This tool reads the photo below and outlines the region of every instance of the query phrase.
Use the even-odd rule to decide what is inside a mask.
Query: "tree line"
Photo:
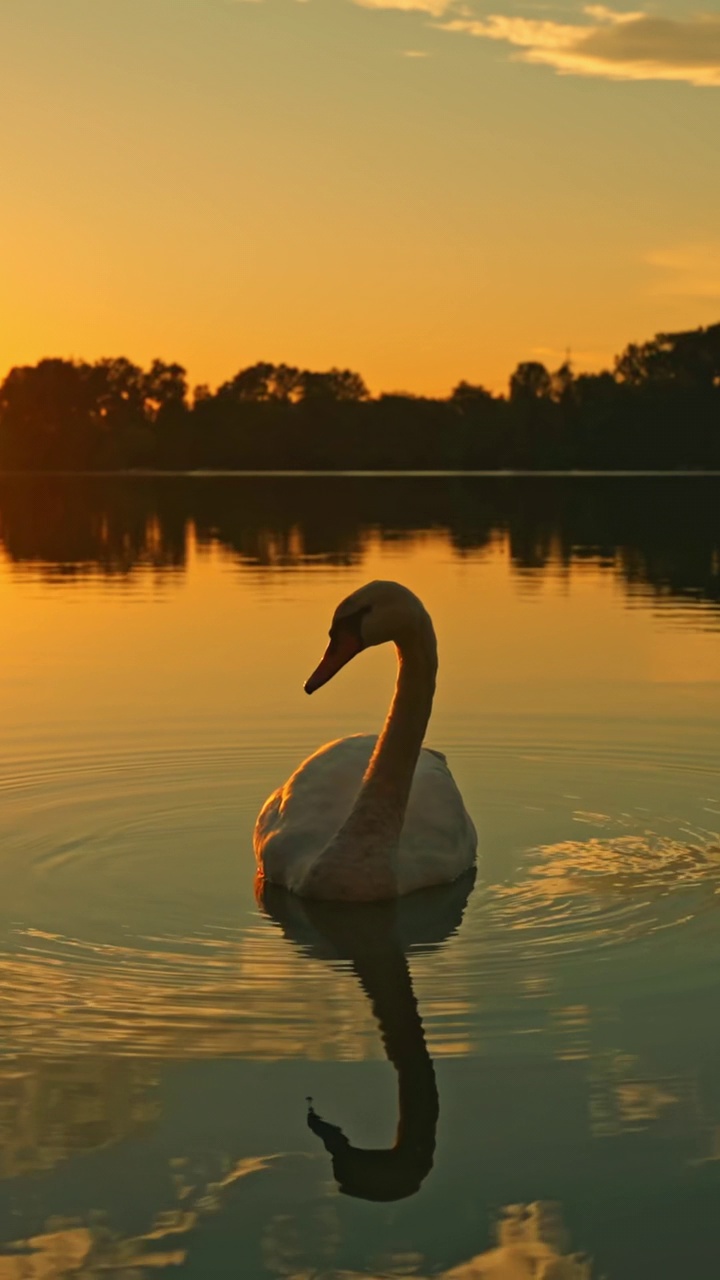
[[[156,359],[147,370],[122,357],[92,362],[55,358],[11,369],[0,387],[0,470],[246,469],[664,469],[720,467],[720,324],[683,332],[659,334],[644,344],[629,344],[608,371],[576,374],[569,359],[553,371],[537,360],[520,363],[511,376],[507,395],[495,395],[480,385],[461,381],[445,399],[397,392],[371,397],[361,375],[349,370],[314,371],[262,362],[243,369],[213,392],[205,385],[190,391],[184,367]]]

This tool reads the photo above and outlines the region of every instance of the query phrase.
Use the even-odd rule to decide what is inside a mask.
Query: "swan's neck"
[[[311,868],[301,891],[312,896],[338,899],[375,900],[393,896],[397,893],[396,872],[397,850],[415,769],[432,706],[438,665],[436,639],[429,616],[424,613],[419,622],[396,640],[398,675],[393,700],[352,811],[336,835]]]
[[[365,823],[368,814],[374,817],[382,815],[397,838],[402,826],[417,761],[431,712],[437,672],[437,646],[429,617],[426,626],[397,642],[398,674],[395,692],[385,723],[369,765],[355,806],[344,828]]]
[[[354,967],[366,992],[372,1001],[373,1012],[378,1023],[387,1057],[396,1069],[398,1078],[399,1119],[394,1150],[398,1152],[406,1150],[418,1165],[427,1162],[423,1175],[432,1165],[439,1106],[433,1063],[427,1049],[423,1028],[405,955],[399,952],[385,959],[381,973],[376,976],[365,966],[356,963]]]
[[[311,1106],[308,1117],[309,1127],[321,1137],[327,1150],[332,1153],[334,1174],[343,1192],[370,1199],[391,1200],[414,1194],[433,1165],[439,1104],[433,1064],[428,1052],[406,959],[398,948],[382,948],[376,955],[368,954],[355,956],[353,967],[371,1001],[388,1059],[394,1065],[398,1079],[399,1120],[394,1146],[387,1149],[354,1148],[339,1127],[323,1120]]]

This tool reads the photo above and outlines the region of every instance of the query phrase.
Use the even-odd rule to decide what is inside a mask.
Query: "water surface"
[[[720,481],[707,479],[357,479],[0,480],[0,613],[3,629],[0,740],[0,1029],[0,1277],[151,1276],[166,1266],[193,1277],[554,1276],[616,1280],[710,1275],[720,1254],[716,1207],[720,1183]],[[423,596],[439,632],[441,673],[428,743],[445,751],[481,836],[477,880],[368,924],[254,901],[251,831],[261,801],[306,755],[327,739],[380,726],[393,684],[391,651],[367,652],[310,700],[301,685],[321,653],[334,604],[364,580],[397,577]],[[398,1116],[398,1077],[405,1125],[395,1155],[359,1156],[353,1148],[392,1148]]]

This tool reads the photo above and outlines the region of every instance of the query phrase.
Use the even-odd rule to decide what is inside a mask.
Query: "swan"
[[[438,665],[436,636],[429,615],[417,595],[394,581],[372,581],[351,594],[334,611],[326,653],[304,687],[311,695],[365,648],[393,641],[398,655],[398,676],[394,696],[380,736],[359,734],[328,743],[303,762],[283,786],[268,798],[257,819],[253,837],[259,880],[281,885],[301,896],[332,901],[372,902],[404,895],[423,888],[452,882],[474,864],[478,836],[442,753],[421,747],[432,706]]]
[[[342,1194],[373,1201],[396,1201],[415,1194],[433,1167],[439,1109],[439,1100],[433,1063],[428,1051],[407,960],[407,953],[434,952],[458,931],[476,875],[473,868],[450,885],[428,890],[409,897],[370,904],[336,904],[302,899],[280,887],[264,883],[258,891],[258,905],[307,958],[350,962],[352,971],[372,1005],[387,1057],[397,1073],[399,1119],[393,1147],[369,1149],[353,1145],[339,1126],[322,1118],[310,1101],[306,1123],[331,1156],[334,1177]]]

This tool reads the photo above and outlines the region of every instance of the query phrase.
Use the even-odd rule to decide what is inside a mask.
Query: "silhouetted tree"
[[[571,362],[567,358],[550,376],[550,387],[549,394],[556,403],[563,404],[569,404],[572,398],[574,376]]]
[[[114,470],[125,468],[344,469],[362,468],[423,469],[706,468],[720,466],[720,324],[692,331],[659,335],[643,345],[630,344],[616,362],[615,372],[575,375],[568,359],[552,373],[537,360],[520,363],[511,377],[508,397],[494,396],[483,387],[461,380],[445,400],[396,392],[371,398],[361,375],[347,369],[305,370],[261,361],[240,371],[215,392],[201,385],[189,401],[186,373],[180,365],[155,359],[147,370],[123,357],[88,362],[52,358],[11,370],[0,387],[0,467],[7,469]]]
[[[155,358],[148,372],[142,376],[142,385],[145,416],[152,420],[169,411],[183,411],[187,406],[188,387],[185,368],[176,363],[168,364]]]
[[[267,362],[261,362],[242,370],[231,380],[220,387],[218,394],[237,401],[256,403],[279,402],[285,403],[298,398],[302,391],[302,375],[298,369],[282,364],[277,366]]]
[[[473,411],[479,408],[484,408],[493,403],[495,398],[487,389],[480,385],[471,384],[464,380],[459,382],[451,392],[450,401],[456,408]]]
[[[720,323],[709,327],[690,331],[659,334],[649,342],[641,345],[630,344],[616,361],[616,373],[619,379],[637,387],[650,383],[672,383],[707,390],[720,387]]]
[[[535,361],[519,363],[510,379],[510,398],[511,402],[536,400],[545,398],[549,398],[552,388],[551,376],[544,364]]]
[[[0,420],[3,426],[0,441],[0,462],[5,466],[61,469],[86,464],[92,449],[93,435],[102,416],[102,405],[98,403],[95,389],[92,385],[92,367],[84,362],[50,358],[41,361],[35,366],[23,366],[12,369],[0,388]]]
[[[334,368],[326,372],[305,371],[300,374],[299,381],[301,400],[305,402],[314,401],[357,402],[368,398],[369,392],[361,376],[353,371]]]
[[[270,400],[272,396],[270,382],[274,368],[271,364],[261,362],[240,371],[230,380],[222,384],[218,390],[218,396],[240,402],[247,402],[256,403]]]

